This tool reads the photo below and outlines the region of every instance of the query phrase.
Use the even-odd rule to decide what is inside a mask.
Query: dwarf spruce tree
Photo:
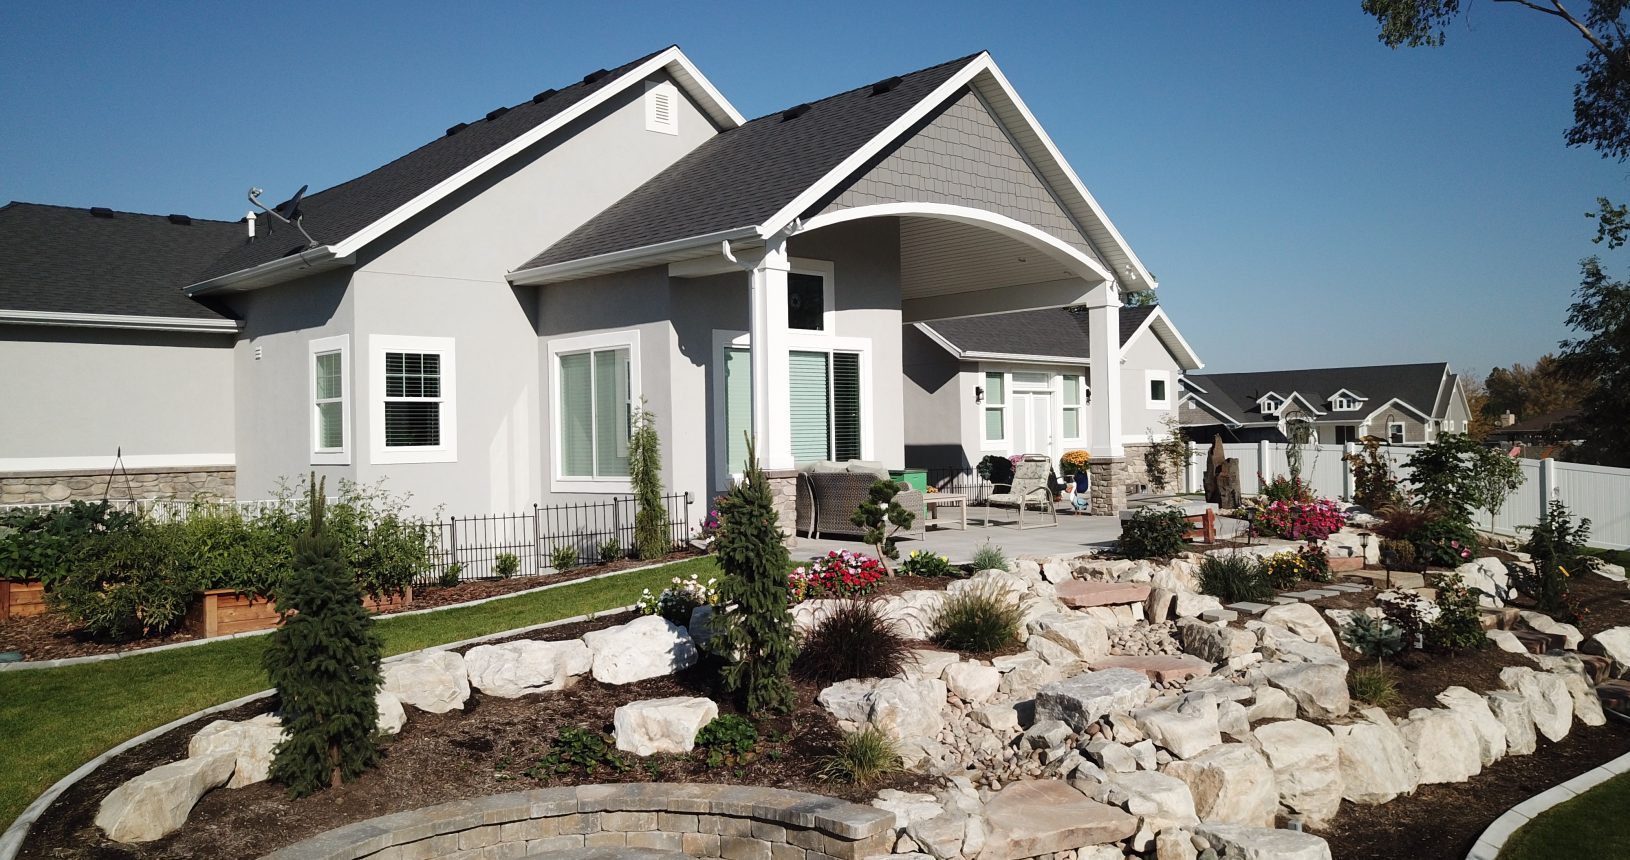
[[[902,506],[894,504],[894,498],[899,492],[899,485],[891,479],[879,479],[868,488],[868,496],[851,516],[851,523],[863,529],[862,541],[874,547],[879,558],[888,570],[888,560],[900,557],[894,536],[899,532],[911,528],[916,515]]]
[[[722,522],[715,546],[718,562],[725,575],[720,587],[721,605],[729,607],[723,615],[723,653],[736,655],[737,660],[722,671],[726,688],[741,697],[749,714],[765,710],[789,711],[793,703],[789,674],[794,655],[793,621],[789,611],[788,557],[768,481],[759,467],[751,438],[744,477],[718,502]]]
[[[324,528],[324,493],[314,476],[309,488],[310,521],[307,530],[295,540],[295,568],[276,595],[276,607],[283,616],[283,625],[271,635],[263,660],[271,682],[277,688],[285,736],[275,749],[269,775],[297,798],[357,777],[378,760],[376,694],[381,682],[381,642],[373,629],[373,621],[362,606],[359,589],[343,557],[338,539]]]
[[[643,404],[633,417],[633,430],[629,447],[629,473],[636,504],[635,531],[635,550],[640,559],[648,560],[660,558],[672,549],[666,508],[662,491],[660,438],[655,427],[655,416],[645,408]]]

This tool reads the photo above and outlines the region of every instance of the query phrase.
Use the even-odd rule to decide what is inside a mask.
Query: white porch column
[[[1091,354],[1089,377],[1091,395],[1089,410],[1091,431],[1089,453],[1094,460],[1123,458],[1122,431],[1122,368],[1119,355],[1120,347],[1119,312],[1121,305],[1116,285],[1112,282],[1105,282],[1094,288],[1087,296],[1089,339]]]
[[[769,239],[764,256],[749,272],[751,310],[750,329],[750,347],[752,371],[752,430],[761,467],[767,471],[791,469],[794,465],[790,437],[790,370],[787,343],[788,322],[787,311],[789,262],[784,237]]]

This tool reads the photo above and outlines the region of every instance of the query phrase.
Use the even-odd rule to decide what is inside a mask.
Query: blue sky
[[[752,116],[987,48],[1162,285],[1161,299],[1212,371],[1444,360],[1475,374],[1555,349],[1581,257],[1600,252],[1584,214],[1597,196],[1630,197],[1630,168],[1562,144],[1582,41],[1551,20],[1519,8],[1475,3],[1443,49],[1392,51],[1380,45],[1358,2],[868,3],[771,4],[394,2],[387,4],[12,2],[0,11],[0,198],[223,218],[241,216],[250,184],[279,200],[303,183],[318,189],[354,177],[433,138],[450,125],[673,43],[680,44],[743,113]]]

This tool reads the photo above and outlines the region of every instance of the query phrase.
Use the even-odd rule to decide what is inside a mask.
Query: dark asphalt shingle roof
[[[336,244],[381,219],[420,194],[604,88],[636,66],[656,55],[660,50],[626,63],[589,82],[580,82],[562,88],[538,103],[527,101],[490,120],[478,116],[456,134],[442,136],[389,163],[359,177],[305,197],[301,205],[306,231],[320,244]],[[262,213],[257,224],[258,240],[224,255],[177,285],[184,286],[276,260],[304,247],[306,241],[293,227],[274,222]]]
[[[1088,359],[1091,353],[1085,312],[1076,312],[1063,307],[929,322],[924,324],[962,352],[985,352]],[[1120,344],[1125,344],[1155,308],[1151,307],[1123,308],[1120,315]]]
[[[167,216],[116,212],[110,218],[93,215],[89,209],[15,202],[0,207],[0,309],[12,310],[219,319],[223,316],[181,294],[181,287],[212,260],[245,241],[246,229],[242,223],[193,219],[190,225],[173,224]]]
[[[1365,414],[1396,398],[1427,415],[1434,415],[1440,392],[1445,384],[1446,362],[1235,373],[1192,374],[1188,377],[1192,384],[1210,393],[1198,396],[1220,409],[1229,410],[1234,418],[1243,422],[1273,420],[1272,416],[1262,416],[1256,401],[1270,391],[1286,397],[1294,392],[1320,410],[1329,412],[1329,396],[1344,388],[1352,392],[1362,392],[1367,399],[1355,416]]]
[[[786,120],[781,110],[717,134],[665,170],[521,266],[525,269],[732,229],[760,225],[973,60],[975,54],[905,75],[896,87],[874,96],[869,85],[811,103],[807,112]]]

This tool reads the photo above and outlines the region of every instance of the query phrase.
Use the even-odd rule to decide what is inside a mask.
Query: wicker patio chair
[[[813,539],[820,539],[823,534],[860,535],[863,531],[849,519],[868,497],[870,487],[878,478],[867,473],[829,472],[800,472],[797,478],[797,528]],[[926,504],[922,493],[901,484],[901,490],[895,497],[895,502],[917,515],[912,528],[908,533],[921,534],[925,531]]]
[[[1050,458],[1040,455],[1026,455],[1014,468],[1014,475],[1010,484],[994,484],[991,493],[984,499],[986,524],[990,522],[992,505],[1015,506],[1018,512],[1016,525],[1019,529],[1053,527],[1058,526],[1058,515],[1051,488],[1047,485],[1051,464]],[[1052,522],[1025,526],[1025,511],[1033,505],[1040,505],[1042,510],[1051,514]]]

